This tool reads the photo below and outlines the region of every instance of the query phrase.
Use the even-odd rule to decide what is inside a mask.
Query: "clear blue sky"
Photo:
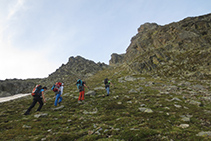
[[[198,16],[211,13],[211,0],[0,0],[0,61],[0,80],[15,78],[19,78],[23,79],[30,78],[42,78],[46,77],[57,69],[63,64],[68,62],[69,57],[79,55],[87,59],[108,64],[111,54],[116,53],[120,54],[125,52],[130,43],[130,39],[137,34],[137,29],[141,25],[147,22],[154,22],[160,25],[168,24],[172,22],[176,22],[188,17]]]

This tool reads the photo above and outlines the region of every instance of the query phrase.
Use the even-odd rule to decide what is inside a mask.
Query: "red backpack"
[[[31,95],[34,96],[39,95],[42,88],[42,86],[40,85],[36,85],[34,89],[32,91]]]
[[[61,82],[57,82],[53,87],[53,91],[55,92],[59,92],[58,91],[62,84]]]

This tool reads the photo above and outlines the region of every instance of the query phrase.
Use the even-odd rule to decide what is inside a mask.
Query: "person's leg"
[[[82,96],[81,100],[84,100],[85,91],[82,91]]]
[[[43,102],[41,98],[38,99],[39,105],[39,106],[37,110],[38,111],[40,111],[43,105]]]
[[[107,92],[107,95],[109,95],[109,87],[106,88]]]
[[[81,92],[80,90],[79,95],[78,101],[81,101],[82,99],[82,90]]]
[[[59,105],[62,101],[62,98],[61,93],[60,91],[59,102],[58,101]]]
[[[33,98],[33,101],[31,105],[24,114],[24,115],[28,115],[33,107],[36,105],[37,101],[37,99],[35,98]]]
[[[60,95],[59,100],[58,104],[59,103],[63,102],[62,101],[62,97]]]
[[[55,100],[54,105],[57,106],[58,100],[60,96],[59,92],[56,96]]]

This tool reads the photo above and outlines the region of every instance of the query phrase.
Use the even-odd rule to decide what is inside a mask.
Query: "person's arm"
[[[88,85],[87,87],[85,83],[84,86],[89,89]]]
[[[61,88],[61,95],[62,95],[64,87],[62,85]]]
[[[42,97],[44,101],[45,104],[46,101],[44,95],[44,91],[42,91]]]

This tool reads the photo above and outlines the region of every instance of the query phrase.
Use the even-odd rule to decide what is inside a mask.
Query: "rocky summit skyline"
[[[73,83],[77,78],[85,79],[95,74],[99,71],[107,68],[120,67],[123,69],[142,74],[148,73],[161,76],[178,77],[190,79],[190,78],[195,79],[210,78],[211,74],[211,35],[211,14],[194,17],[188,17],[178,22],[175,22],[162,26],[155,23],[146,23],[140,26],[137,30],[137,34],[131,38],[131,42],[126,51],[126,53],[122,54],[112,53],[108,66],[104,63],[95,63],[94,61],[86,59],[80,56],[70,57],[67,63],[60,66],[56,71],[51,73],[47,78],[39,79],[33,79],[21,80],[15,79],[3,81],[0,81],[0,92],[2,96],[7,96],[12,94],[30,92],[36,83],[42,83],[48,86],[53,85],[55,81],[61,81],[68,84]]]

